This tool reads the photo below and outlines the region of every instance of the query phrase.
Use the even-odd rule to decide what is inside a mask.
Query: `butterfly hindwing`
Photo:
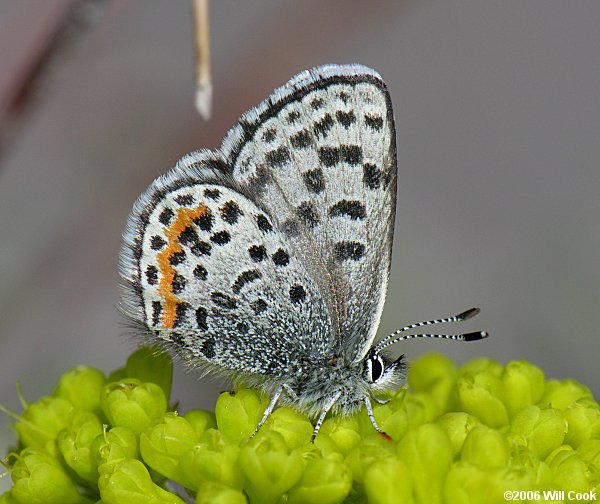
[[[233,187],[226,174],[202,167],[216,155],[207,151],[186,156],[167,177],[159,178],[141,198],[130,219],[131,224],[121,271],[134,293],[126,306],[126,312],[187,360],[247,373],[277,375],[289,369],[289,358],[308,352],[312,355],[324,354],[327,349],[318,347],[319,342],[328,341],[329,329],[326,309],[317,287],[296,256],[284,236],[276,232],[270,215]],[[314,345],[308,349],[296,335],[306,330],[315,335]]]

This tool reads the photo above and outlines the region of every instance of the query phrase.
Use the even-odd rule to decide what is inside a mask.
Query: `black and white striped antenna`
[[[403,332],[428,325],[439,324],[451,322],[460,322],[465,321],[475,316],[480,312],[480,308],[472,308],[457,315],[445,318],[425,321],[409,325],[395,331],[383,339],[374,347],[373,352],[376,354],[385,348],[400,341],[418,338],[435,338],[462,341],[474,341],[483,339],[488,337],[487,331],[480,331],[457,334],[409,334],[398,336]]]

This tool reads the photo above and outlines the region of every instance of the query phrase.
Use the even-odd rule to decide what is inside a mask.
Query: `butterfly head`
[[[373,350],[368,353],[363,361],[363,377],[373,391],[379,391],[391,389],[397,387],[405,378],[406,365],[403,355],[394,360],[386,355]]]

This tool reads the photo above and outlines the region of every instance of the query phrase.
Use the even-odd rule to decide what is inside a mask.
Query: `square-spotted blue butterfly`
[[[263,390],[271,399],[256,430],[263,424],[277,404],[287,404],[316,418],[313,440],[329,410],[349,415],[364,405],[375,429],[383,434],[374,417],[370,401],[377,392],[393,388],[402,381],[405,367],[403,356],[393,360],[383,349],[401,339],[430,336],[467,340],[481,339],[486,333],[450,335],[400,335],[404,331],[428,324],[464,320],[479,312],[475,308],[456,316],[409,325],[373,345],[384,303],[391,261],[396,201],[397,169],[394,119],[390,96],[380,74],[363,65],[326,65],[300,73],[256,107],[246,112],[227,134],[219,150],[199,150],[183,157],[172,170],[155,180],[136,202],[127,223],[120,259],[120,273],[123,280],[122,310],[154,341],[175,352],[190,366],[239,378]]]

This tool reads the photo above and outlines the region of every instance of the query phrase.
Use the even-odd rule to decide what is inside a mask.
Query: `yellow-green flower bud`
[[[140,435],[140,452],[144,462],[150,467],[166,477],[184,485],[186,482],[180,479],[179,461],[182,455],[193,447],[198,441],[198,437],[192,425],[184,418],[178,416],[174,413],[167,413],[161,422],[153,426],[146,432]]]
[[[357,445],[361,439],[358,415],[346,417],[339,416],[327,418],[322,426],[318,436],[315,440],[315,444],[326,452],[334,451],[345,455]],[[324,446],[323,443],[327,443],[326,439],[334,444],[331,446]]]
[[[452,467],[447,476],[443,492],[445,503],[477,504],[488,503],[501,503],[513,500],[522,500],[529,502],[543,501],[541,491],[536,499],[536,474],[532,468],[526,467],[515,469],[510,467],[506,467],[490,470],[471,465],[465,462],[457,462]],[[526,492],[521,499],[513,493],[520,491]]]
[[[8,491],[0,495],[0,504],[19,504],[19,502],[13,496],[11,491]]]
[[[71,403],[65,399],[56,397],[43,397],[35,403],[29,404],[14,426],[19,436],[20,441],[24,446],[44,450],[49,453],[54,452],[54,441],[57,435],[68,423],[73,407]]]
[[[345,460],[346,465],[351,469],[353,480],[362,485],[367,470],[375,463],[382,460],[386,460],[394,456],[395,445],[387,439],[378,434],[363,439],[347,456]]]
[[[213,429],[208,429],[197,444],[181,456],[179,463],[180,474],[178,478],[186,488],[197,489],[210,482],[216,482],[232,488],[242,490],[244,477],[237,463],[240,450],[238,446],[228,442],[221,432]]]
[[[402,460],[395,458],[387,458],[374,463],[367,471],[364,478],[364,486],[368,502],[374,504],[394,504],[398,503],[409,504],[413,502],[412,473],[411,468],[405,464]]]
[[[90,450],[94,459],[96,466],[109,463],[113,463],[121,459],[138,458],[139,454],[138,444],[136,436],[132,431],[125,427],[117,427],[112,428],[107,432],[100,434],[93,442]]]
[[[247,500],[244,494],[240,490],[234,489],[218,483],[211,482],[203,484],[196,496],[196,504],[247,504]]]
[[[95,485],[98,477],[97,467],[97,462],[94,458],[91,450],[91,446],[93,442],[103,431],[100,421],[95,414],[88,411],[75,410],[71,418],[67,427],[58,434],[57,443],[59,449],[66,463],[77,475],[88,483]]]
[[[450,413],[447,413],[436,420],[436,424],[440,426],[446,433],[451,443],[453,454],[458,454],[462,449],[466,437],[475,427],[481,425],[481,422],[475,417],[463,412],[454,412]]]
[[[560,411],[552,408],[542,409],[537,406],[529,406],[518,414],[513,421],[511,428],[511,432],[524,437],[527,443],[528,448],[537,455],[539,459],[543,460],[549,453],[562,444],[568,428],[568,425]]]
[[[499,378],[494,375],[497,372],[494,366],[490,366],[491,372],[485,371],[481,371],[474,373],[461,374],[457,381],[456,387],[459,405],[462,410],[480,419],[482,423],[490,427],[499,428],[508,424],[508,416],[506,408],[501,399],[501,383]]]
[[[462,460],[475,466],[485,469],[489,469],[500,468],[508,464],[510,452],[508,443],[504,435],[498,431],[482,425],[473,428],[465,439],[461,455]]]
[[[234,392],[225,392],[219,395],[217,400],[215,412],[217,424],[220,432],[232,442],[238,444],[247,440],[253,433],[267,405],[266,398],[260,396],[256,391],[248,389],[242,388]]]
[[[99,467],[100,476],[98,482],[98,486],[103,504],[185,504],[181,498],[161,488],[153,482],[147,469],[142,462],[136,459],[122,459],[111,464],[105,464]]]
[[[309,442],[313,429],[313,427],[307,416],[289,407],[282,407],[275,410],[269,418],[270,423],[269,430],[279,433],[284,439],[287,445],[290,449],[294,449],[304,445]]]
[[[11,491],[12,497],[20,504],[77,504],[92,503],[80,494],[75,483],[63,469],[59,460],[47,454],[28,448],[21,452],[11,472],[14,485]]]
[[[411,469],[414,493],[417,502],[427,502],[433,504],[442,502],[441,498],[445,478],[453,458],[452,446],[448,437],[444,430],[436,424],[426,423],[408,432],[404,438],[399,442],[397,451],[398,457]]]
[[[573,449],[567,445],[563,445],[558,448],[548,456],[545,462],[550,468],[554,475],[554,483],[562,489],[566,491],[585,492],[592,490],[594,485],[598,483],[596,476],[589,471],[587,465]]]
[[[600,439],[595,439],[582,442],[578,447],[576,451],[580,458],[591,466],[591,469],[597,473],[595,474],[600,474]]]
[[[245,490],[253,501],[264,503],[276,503],[282,495],[297,483],[302,475],[303,467],[303,462],[299,453],[295,452],[288,453],[280,448],[286,447],[274,438],[281,435],[270,432],[256,443],[246,446],[241,450],[238,461],[239,466],[246,479],[244,486]]]
[[[571,404],[566,410],[564,414],[568,425],[568,431],[565,438],[565,443],[569,444],[576,449],[582,442],[591,439],[600,439],[600,406],[592,398],[582,398]]]
[[[207,411],[197,409],[193,409],[186,412],[183,416],[190,424],[194,429],[199,438],[207,429],[212,428],[216,428],[216,421],[214,413]]]
[[[103,411],[112,426],[125,426],[138,435],[148,429],[151,424],[165,414],[167,407],[166,399],[161,387],[153,383],[143,383],[138,379],[128,378],[118,382],[106,384],[102,394],[102,405]]]
[[[503,400],[507,410],[511,418],[513,417],[527,406],[538,403],[544,391],[544,374],[539,368],[525,361],[512,361],[505,366],[501,378],[503,389]]]
[[[416,360],[410,365],[409,382],[412,391],[417,394],[422,393],[426,394],[435,405],[436,416],[445,409],[449,399],[450,393],[455,383],[457,373],[456,366],[447,358],[440,354],[429,354]]]
[[[165,351],[158,347],[152,346],[143,346],[129,356],[125,368],[126,377],[135,378],[143,382],[149,382],[160,386],[168,402],[171,390],[173,370],[173,363],[171,357]]]
[[[298,483],[289,491],[289,504],[333,504],[342,502],[349,493],[352,486],[352,472],[342,463],[334,460],[316,459],[313,458],[308,460]]]
[[[583,385],[573,380],[565,380],[561,381],[555,380],[551,380],[545,383],[544,393],[540,401],[549,405],[554,408],[564,411],[574,402],[582,398],[593,398],[589,389]]]
[[[67,400],[78,409],[92,412],[98,415],[101,411],[100,399],[102,390],[105,384],[105,375],[99,370],[94,368],[83,366],[79,366],[68,371],[62,375],[53,395]]]

